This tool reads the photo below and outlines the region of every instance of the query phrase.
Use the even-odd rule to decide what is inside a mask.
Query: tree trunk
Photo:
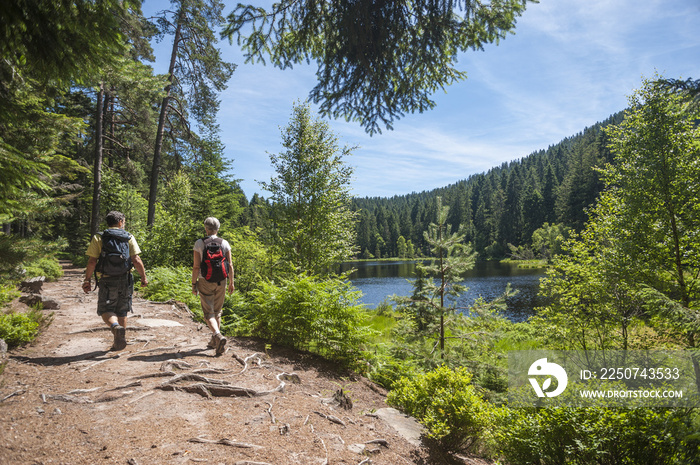
[[[93,194],[90,232],[92,236],[97,233],[99,225],[100,200],[101,188],[101,174],[103,155],[103,111],[104,89],[104,85],[101,81],[97,99],[96,121],[95,136],[96,141],[95,146],[95,157],[93,171]]]
[[[179,16],[172,49],[168,78],[169,84],[165,87],[166,94],[162,102],[155,145],[150,185],[147,224],[150,228],[154,223],[155,217],[155,207],[157,199],[158,180],[161,162],[161,154],[164,131],[170,97],[170,93],[172,85],[174,69],[177,57],[177,52],[181,34],[181,26],[184,14],[181,10]]]
[[[105,126],[110,128],[109,129],[108,148],[105,150],[109,166],[111,169],[113,167],[115,155],[115,146],[114,142],[115,138],[115,116],[114,112],[115,98],[115,90],[113,86],[105,97],[105,103],[104,108],[105,116],[104,121],[106,122]]]

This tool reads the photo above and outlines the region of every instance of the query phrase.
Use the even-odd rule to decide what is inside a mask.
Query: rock
[[[43,309],[50,310],[60,309],[60,303],[55,299],[48,297],[43,296],[39,294],[29,294],[27,295],[22,295],[19,299],[20,302],[24,303],[29,306],[36,306],[37,304],[41,304]]]
[[[44,276],[39,276],[22,281],[20,285],[20,289],[22,292],[26,292],[34,294],[40,294],[42,289],[43,284],[46,279]]]
[[[421,436],[424,430],[424,429],[415,419],[403,414],[394,408],[383,408],[376,411],[376,416],[380,418],[392,427],[409,442],[416,446],[420,446],[421,442]]]
[[[34,306],[42,302],[42,296],[38,294],[31,294],[27,295],[23,295],[19,298],[19,302],[26,304],[28,306]]]
[[[365,444],[352,444],[348,446],[349,450],[357,454],[363,454],[365,451],[367,447]]]
[[[55,299],[47,297],[42,297],[42,299],[43,309],[48,310],[56,310],[61,308],[61,305],[59,301]]]

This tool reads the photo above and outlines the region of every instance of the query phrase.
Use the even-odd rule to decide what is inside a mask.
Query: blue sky
[[[408,115],[394,123],[394,129],[369,137],[359,124],[338,120],[327,120],[342,146],[358,146],[346,162],[356,169],[351,192],[356,196],[391,196],[429,190],[447,185],[554,144],[625,108],[628,95],[641,86],[642,78],[653,78],[657,72],[667,78],[700,78],[700,0],[541,0],[539,4],[530,4],[511,35],[497,45],[487,45],[484,51],[463,53],[459,56],[458,68],[467,73],[468,78],[435,94],[436,108],[425,113]],[[256,192],[267,197],[257,181],[269,181],[274,174],[268,155],[282,152],[281,131],[288,123],[294,102],[304,101],[315,84],[315,64],[283,71],[261,64],[244,64],[240,50],[225,39],[219,43],[224,59],[239,65],[222,96],[219,123],[230,173],[239,179],[248,199]],[[156,71],[166,70],[172,37],[156,47]],[[145,0],[144,13],[148,15],[168,7],[169,0]],[[226,15],[239,0],[227,3]]]

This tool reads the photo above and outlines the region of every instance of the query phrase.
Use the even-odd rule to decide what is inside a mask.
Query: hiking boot
[[[227,342],[227,340],[222,334],[218,333],[213,336],[216,340],[216,355],[218,356],[222,355],[225,351],[225,346]]]
[[[126,346],[125,328],[120,325],[115,325],[112,330],[114,337],[114,341],[113,345],[112,350],[118,351],[123,350]]]
[[[218,344],[218,342],[216,336],[217,335],[212,335],[211,339],[210,340],[207,345],[207,348],[214,349],[216,349]]]

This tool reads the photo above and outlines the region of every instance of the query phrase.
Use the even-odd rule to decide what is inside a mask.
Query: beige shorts
[[[220,317],[225,298],[227,282],[226,280],[220,282],[219,284],[210,282],[200,278],[197,282],[197,288],[200,298],[203,313],[205,319]]]

